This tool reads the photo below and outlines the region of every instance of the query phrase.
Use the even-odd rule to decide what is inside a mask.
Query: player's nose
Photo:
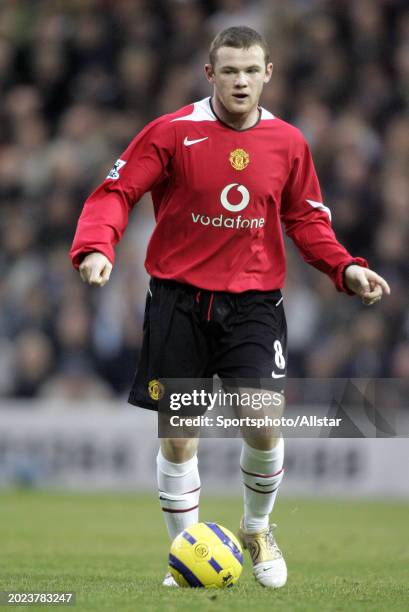
[[[243,73],[238,73],[234,83],[236,87],[240,87],[241,88],[246,87],[248,83],[247,80],[246,75]]]

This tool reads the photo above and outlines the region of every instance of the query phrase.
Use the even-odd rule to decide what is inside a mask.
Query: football
[[[175,538],[171,545],[168,562],[170,572],[179,586],[184,587],[223,588],[232,587],[238,580],[242,572],[243,556],[240,544],[236,537],[224,527],[212,522],[200,522],[186,529]]]

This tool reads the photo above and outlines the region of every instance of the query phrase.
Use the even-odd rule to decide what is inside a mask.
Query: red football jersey
[[[148,247],[145,265],[148,273],[157,278],[172,279],[208,290],[235,292],[250,290],[269,290],[282,288],[285,278],[285,255],[281,222],[306,261],[330,276],[339,290],[344,291],[342,276],[345,265],[352,263],[368,266],[362,258],[353,258],[337,240],[331,227],[329,209],[323,204],[318,181],[308,146],[300,131],[261,107],[259,123],[246,130],[236,130],[221,122],[212,110],[210,97],[152,121],[137,135],[109,173],[106,179],[88,198],[81,214],[71,251],[72,261],[77,268],[85,254],[94,251],[102,252],[114,264],[114,249],[126,229],[129,213],[144,193],[151,190],[156,222]]]

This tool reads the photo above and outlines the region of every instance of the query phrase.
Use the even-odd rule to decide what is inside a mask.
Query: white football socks
[[[272,511],[281,481],[283,477],[284,439],[281,437],[274,448],[266,451],[254,449],[243,440],[243,443],[240,462],[244,492],[244,529],[249,532],[257,532],[268,527],[269,523],[269,516]]]
[[[200,479],[198,469],[198,464],[197,455],[195,455],[189,460],[183,463],[174,463],[167,460],[163,455],[160,448],[157,458],[157,478],[158,484],[160,505],[163,512],[169,535],[172,540],[182,531],[187,527],[198,522],[199,511]]]

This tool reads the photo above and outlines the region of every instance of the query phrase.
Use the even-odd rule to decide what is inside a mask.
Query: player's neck
[[[256,125],[260,118],[260,111],[258,106],[247,113],[240,114],[236,113],[230,113],[218,99],[215,95],[211,99],[211,106],[214,113],[220,121],[234,129],[241,130],[246,130]]]

